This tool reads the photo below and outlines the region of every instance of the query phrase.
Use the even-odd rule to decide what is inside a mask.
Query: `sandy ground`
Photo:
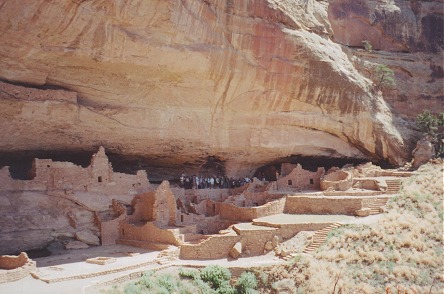
[[[37,273],[42,277],[46,279],[52,279],[62,277],[66,277],[88,273],[97,273],[102,271],[116,269],[131,265],[155,261],[159,251],[150,251],[132,247],[120,245],[114,245],[78,250],[72,250],[63,255],[45,257],[35,259],[38,268]],[[0,284],[0,293],[46,294],[95,293],[100,293],[95,284],[106,282],[133,272],[137,272],[162,268],[167,266],[155,263],[149,265],[130,270],[126,270],[111,274],[103,275],[82,279],[77,279],[52,283],[47,283],[29,276],[21,280],[10,283]],[[176,260],[166,265],[171,266],[205,266],[213,264],[217,264],[227,267],[247,267],[282,263],[283,261],[279,259],[272,253],[262,256],[232,260],[225,259],[200,261],[190,260]],[[116,258],[116,262],[105,265],[90,264],[82,261],[93,256],[103,256]],[[141,254],[134,256],[125,256],[127,252],[138,252]]]
[[[214,260],[176,260],[164,265],[155,262],[159,252],[121,245],[93,247],[85,249],[67,251],[63,250],[54,252],[51,256],[33,259],[37,262],[37,274],[44,279],[51,279],[67,277],[83,274],[99,274],[95,276],[59,282],[48,283],[30,276],[15,282],[0,284],[0,293],[21,294],[45,294],[100,293],[96,285],[99,283],[103,283],[131,273],[163,268],[167,265],[172,266],[204,266],[216,264],[226,267],[249,267],[265,265],[281,264],[286,262],[274,255],[273,251],[265,255],[235,260],[224,259]],[[327,221],[340,221],[344,223],[372,224],[377,222],[381,214],[362,218],[345,216],[329,216]],[[99,265],[86,263],[85,259],[99,256],[116,258],[116,262],[105,265]],[[280,220],[280,222],[297,221],[306,222],[308,219],[300,219],[301,216],[292,216],[291,219]],[[107,270],[115,270],[119,272],[102,275],[100,273]],[[309,216],[311,222],[321,216]],[[142,265],[133,269],[124,269],[124,267]],[[135,256],[128,256],[128,253],[140,253]]]

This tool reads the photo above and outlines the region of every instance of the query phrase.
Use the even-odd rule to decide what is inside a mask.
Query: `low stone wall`
[[[143,241],[157,243],[163,243],[170,244],[178,246],[180,244],[180,240],[178,238],[174,233],[173,230],[159,228],[151,222],[146,223],[146,224],[139,226],[132,224],[121,224],[119,231],[119,235],[121,239],[133,240],[138,241]]]
[[[314,196],[315,197],[305,196],[287,196],[287,199],[284,213],[295,214],[337,214],[354,215],[356,210],[359,210],[363,208],[363,198],[354,198],[350,197],[346,198],[326,197]]]
[[[29,259],[26,253],[22,252],[17,256],[10,256],[8,255],[0,256],[0,284],[3,283],[12,282],[23,278],[30,274],[32,271],[36,270],[36,262]]]
[[[235,244],[241,240],[241,236],[235,235],[214,235],[198,244],[184,244],[180,246],[180,259],[196,259],[200,260],[205,259],[217,259],[226,258],[231,250]]]
[[[321,190],[325,191],[326,190],[345,191],[351,188],[353,183],[353,178],[352,174],[346,171],[341,170],[337,170],[332,172],[328,173],[321,177],[320,182],[320,186]]]
[[[246,222],[251,221],[254,219],[270,215],[278,214],[284,211],[286,199],[283,198],[270,202],[269,202],[264,205],[256,207],[239,207],[229,203],[220,203],[220,216],[222,219],[231,220],[239,222]]]

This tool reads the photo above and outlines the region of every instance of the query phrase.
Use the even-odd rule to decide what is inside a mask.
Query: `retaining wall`
[[[314,196],[316,197],[304,196],[287,196],[287,199],[285,207],[285,213],[294,214],[336,214],[355,215],[355,211],[363,208],[363,199],[350,197],[346,198],[326,197]]]

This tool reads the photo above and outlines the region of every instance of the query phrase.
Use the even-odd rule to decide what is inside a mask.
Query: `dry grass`
[[[345,226],[335,231],[321,248],[315,253],[314,258],[304,257],[290,265],[268,271],[268,281],[270,285],[281,279],[293,279],[299,293],[348,293],[404,293],[442,293],[444,288],[443,265],[443,169],[442,163],[433,165],[429,164],[424,166],[419,170],[420,174],[405,180],[401,194],[387,203],[387,211],[377,225],[368,226],[362,225]],[[274,292],[263,285],[263,293]]]

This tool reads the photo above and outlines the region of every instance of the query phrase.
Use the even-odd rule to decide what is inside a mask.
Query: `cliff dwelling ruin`
[[[84,168],[68,162],[59,162],[48,159],[35,159],[32,168],[33,179],[29,180],[13,180],[6,166],[0,170],[0,193],[13,195],[17,193],[35,195],[43,194],[73,203],[90,216],[90,220],[80,220],[82,214],[65,206],[60,212],[64,216],[53,220],[70,225],[58,227],[67,237],[64,244],[67,249],[101,245],[121,244],[162,251],[172,245],[178,247],[180,259],[216,259],[230,257],[235,258],[261,255],[275,248],[279,243],[291,238],[301,231],[315,231],[343,221],[353,216],[366,216],[380,212],[385,203],[399,189],[399,177],[410,176],[409,172],[384,170],[370,164],[331,169],[318,168],[315,172],[304,170],[300,164],[283,163],[277,181],[264,181],[256,178],[240,187],[230,188],[185,189],[165,181],[158,185],[150,184],[145,171],[138,171],[136,175],[114,172],[102,146],[91,158],[90,165]],[[2,253],[11,253],[18,248],[13,240],[9,241],[6,234],[2,234]]]
[[[306,292],[389,293],[395,287],[409,285],[414,293],[433,293],[439,287],[444,288],[442,249],[442,158],[444,154],[444,65],[444,1],[365,0],[144,0],[140,1],[0,0],[0,233],[0,294],[21,292],[32,292],[34,283],[44,284],[46,293],[84,293],[89,286],[111,286],[145,275],[144,271],[219,264],[233,269],[263,267],[265,258],[271,268],[267,275],[256,272],[256,278],[268,277],[260,293]],[[235,274],[230,286],[243,279]]]

